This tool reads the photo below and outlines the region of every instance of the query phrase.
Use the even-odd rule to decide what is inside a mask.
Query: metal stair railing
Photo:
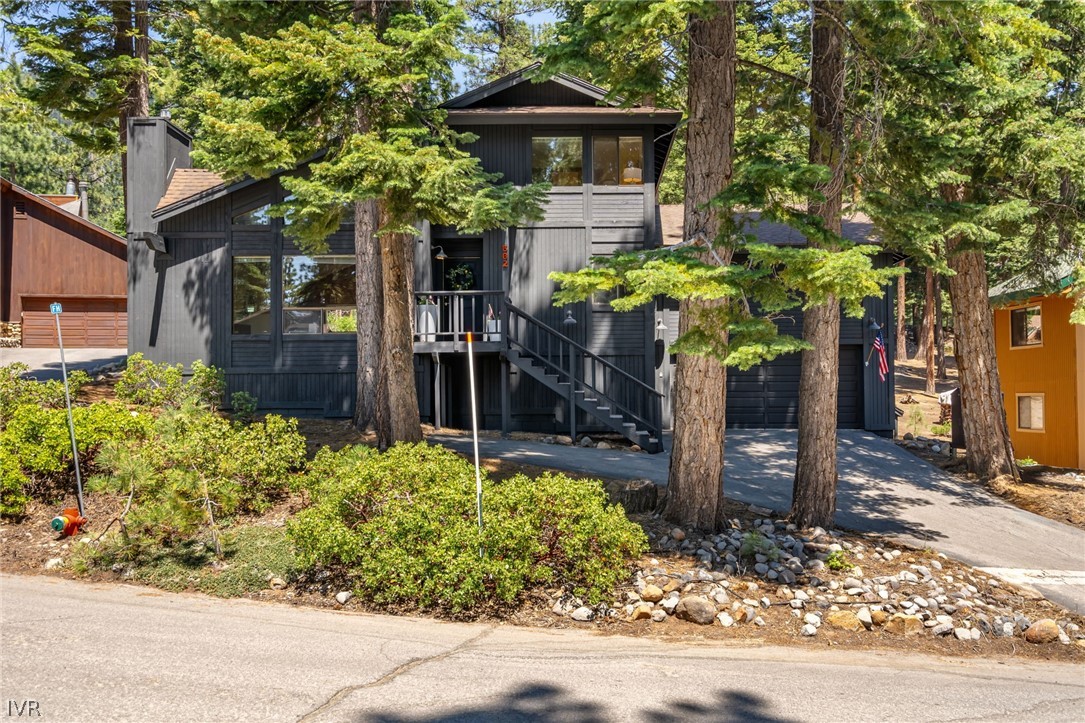
[[[625,420],[635,424],[657,440],[662,440],[662,395],[652,387],[517,307],[506,299],[503,308],[505,336],[509,348],[537,362],[548,372],[556,375],[570,385],[569,396],[575,411],[575,395],[581,393],[594,398],[610,410],[609,415],[620,414]],[[636,409],[618,400],[632,398],[637,400]]]

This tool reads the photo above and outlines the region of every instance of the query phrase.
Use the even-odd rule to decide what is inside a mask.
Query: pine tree
[[[59,5],[41,0],[3,0],[0,10],[23,55],[27,69],[35,76],[36,83],[26,96],[47,111],[56,111],[74,124],[66,127],[72,140],[81,147],[102,154],[121,154],[122,187],[127,188],[125,163],[128,118],[146,116],[150,113],[149,63],[151,17],[156,13],[148,0],[77,0]]]
[[[526,16],[543,11],[551,4],[551,0],[464,0],[462,6],[469,19],[469,26],[465,36],[465,46],[469,53],[467,64],[469,71],[467,78],[468,86],[478,86],[523,68],[536,60],[536,48],[546,33],[546,28],[533,28]]]
[[[1048,6],[995,1],[973,4],[925,2],[901,5],[871,3],[855,6],[862,16],[853,33],[884,90],[879,169],[872,179],[893,178],[892,184],[869,190],[867,199],[880,227],[901,239],[908,237],[911,248],[930,259],[939,247],[948,271],[969,469],[984,478],[1017,474],[1001,396],[987,293],[989,272],[984,254],[1008,243],[1021,250],[1023,239],[1074,226],[1080,216],[1072,204],[1046,227],[1040,224],[1043,210],[1059,195],[1060,169],[1081,173],[1080,155],[1060,149],[1081,148],[1081,121],[1055,114],[1050,101],[1059,82],[1060,36],[1042,17]]]
[[[292,18],[278,27],[269,21],[260,37],[202,23],[192,33],[197,48],[216,72],[198,92],[202,149],[196,158],[232,176],[264,177],[310,160],[305,173],[285,173],[281,182],[294,198],[274,211],[291,217],[290,232],[306,250],[317,253],[349,214],[355,221],[359,361],[356,424],[375,427],[380,445],[421,439],[413,369],[412,290],[414,238],[419,221],[453,225],[468,233],[515,224],[525,218],[538,218],[542,187],[517,189],[482,171],[479,161],[459,148],[472,138],[447,129],[437,105],[452,85],[451,63],[460,57],[456,48],[465,24],[463,12],[446,2],[428,0],[409,3],[358,3],[320,5],[305,19]]]

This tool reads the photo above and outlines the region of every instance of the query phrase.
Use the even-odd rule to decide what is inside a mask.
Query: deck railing
[[[466,342],[467,333],[471,331],[476,342],[502,342],[503,291],[415,291],[414,342]]]

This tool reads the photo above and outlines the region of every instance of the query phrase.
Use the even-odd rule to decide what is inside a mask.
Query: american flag
[[[878,331],[873,342],[873,348],[877,351],[878,357],[878,368],[880,381],[885,382],[887,374],[889,370],[884,342],[881,331]]]

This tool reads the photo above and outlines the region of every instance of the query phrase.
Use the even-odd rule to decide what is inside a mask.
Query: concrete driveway
[[[836,523],[842,527],[884,534],[916,547],[930,547],[1016,583],[1031,585],[1050,599],[1076,612],[1085,613],[1085,531],[1035,515],[1010,505],[979,486],[959,480],[880,437],[864,432],[842,430],[839,436],[839,474]],[[738,430],[727,433],[725,491],[728,497],[785,513],[790,508],[796,450],[796,433],[789,430]],[[665,486],[670,454],[647,455],[618,450],[586,449],[500,439],[481,439],[480,455],[610,477],[646,478]],[[437,434],[429,439],[470,455],[470,438]]]
[[[20,362],[27,364],[32,369],[28,375],[39,380],[61,379],[60,349],[0,348],[0,366]],[[80,369],[88,372],[107,365],[125,361],[128,351],[124,348],[66,348],[64,352],[66,364],[69,371]]]
[[[816,644],[785,647],[696,642],[672,642],[591,633],[585,630],[547,630],[501,625],[449,623],[417,618],[344,613],[278,604],[171,594],[148,588],[0,575],[0,698],[27,710],[26,701],[35,701],[41,721],[348,721],[359,723],[486,721],[684,721],[697,722],[887,721],[1065,721],[1082,719],[1085,684],[1080,666],[1013,660],[955,659],[873,651],[831,649]]]

